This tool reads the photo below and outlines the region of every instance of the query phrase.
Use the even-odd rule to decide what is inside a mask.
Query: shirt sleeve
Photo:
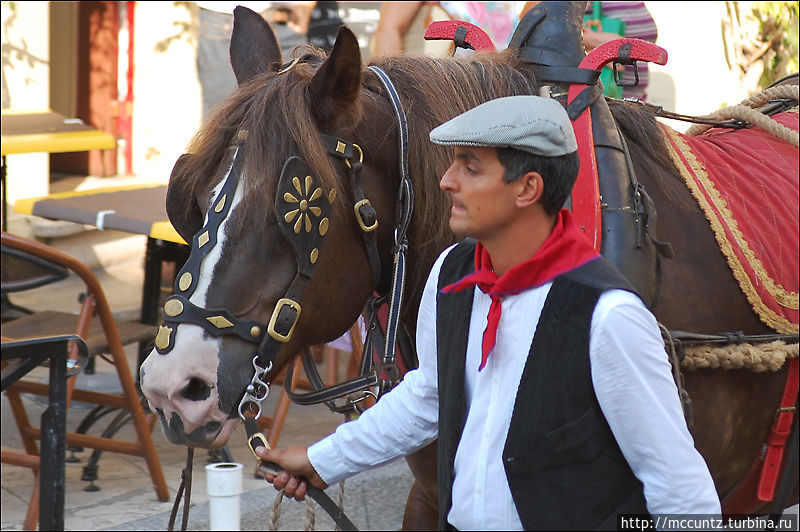
[[[387,463],[422,447],[436,438],[438,434],[438,385],[436,335],[436,300],[439,271],[444,258],[449,252],[449,247],[437,260],[428,278],[422,297],[418,316],[416,340],[419,368],[408,372],[400,384],[381,398],[375,405],[367,410],[356,420],[340,425],[334,433],[308,448],[308,457],[317,472],[326,483],[331,485],[365,470]]]
[[[602,294],[593,314],[590,341],[590,358],[593,384],[598,401],[623,454],[635,475],[643,484],[648,511],[652,514],[721,514],[720,504],[711,475],[703,458],[696,449],[684,418],[678,392],[656,320],[636,296],[626,291],[613,290]]]

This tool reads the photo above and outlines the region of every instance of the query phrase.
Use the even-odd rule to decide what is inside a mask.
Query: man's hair
[[[550,157],[536,155],[512,148],[497,148],[498,158],[505,170],[504,180],[509,183],[514,181],[528,172],[535,171],[541,175],[544,183],[544,189],[541,203],[546,213],[552,215],[556,214],[563,206],[566,201],[577,178],[579,163],[577,152],[570,153],[565,155]]]

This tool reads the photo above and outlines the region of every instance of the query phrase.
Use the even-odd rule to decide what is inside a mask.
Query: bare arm
[[[413,1],[405,2],[390,1],[382,3],[379,24],[373,36],[374,45],[373,54],[377,56],[386,56],[403,54],[403,36],[422,5],[423,1]]]

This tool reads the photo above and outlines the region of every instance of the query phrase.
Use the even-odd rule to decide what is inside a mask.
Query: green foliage
[[[759,82],[760,88],[765,88],[774,82],[789,74],[800,71],[798,36],[798,21],[800,13],[800,3],[793,1],[762,1],[753,3],[752,15],[759,23],[759,40],[764,43],[762,55],[754,59],[763,62],[764,70]]]

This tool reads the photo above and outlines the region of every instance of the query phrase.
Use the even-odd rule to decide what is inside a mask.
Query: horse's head
[[[240,401],[254,373],[253,358],[260,345],[273,344],[272,367],[265,379],[277,373],[303,347],[335,339],[354,323],[373,289],[382,282],[379,262],[386,263],[392,237],[393,202],[398,182],[395,173],[379,176],[377,168],[398,168],[391,113],[379,96],[363,87],[360,51],[355,35],[343,27],[328,58],[315,49],[283,66],[279,46],[270,28],[258,14],[240,7],[235,10],[230,55],[239,87],[200,131],[187,154],[177,162],[168,186],[167,207],[171,222],[192,248],[189,260],[178,275],[174,295],[167,301],[155,348],[140,369],[142,390],[171,442],[203,446],[224,446],[237,421]],[[377,211],[377,219],[364,202],[354,210],[362,191]]]

